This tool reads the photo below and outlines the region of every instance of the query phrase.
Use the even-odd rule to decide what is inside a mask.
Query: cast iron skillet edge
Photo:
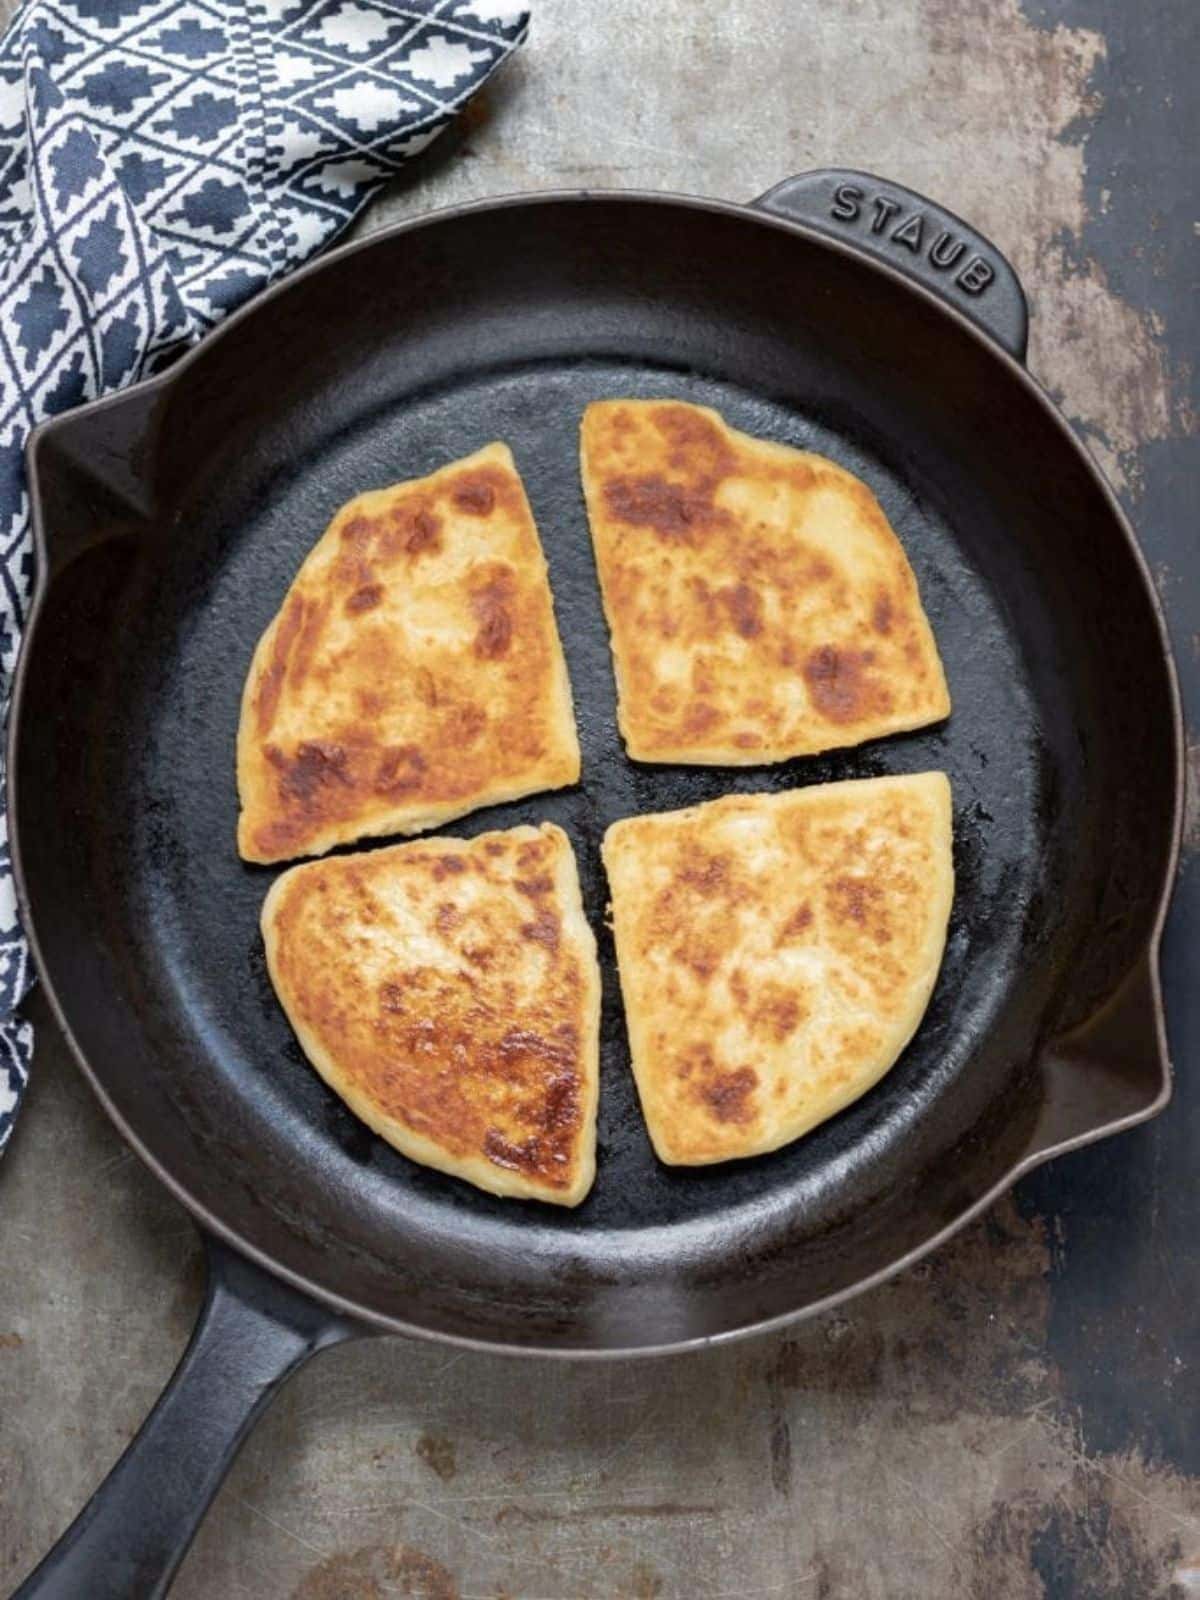
[[[190,1343],[161,1399],[107,1480],[43,1562],[18,1590],[13,1600],[164,1595],[240,1443],[283,1379],[319,1349],[369,1331],[391,1331],[492,1353],[529,1354],[527,1348],[427,1330],[379,1315],[273,1262],[190,1195],[184,1181],[164,1168],[127,1126],[76,1042],[52,985],[44,984],[55,1019],[97,1097],[130,1147],[197,1219],[205,1238],[208,1273],[206,1300]],[[1176,748],[1173,834],[1151,934],[1140,961],[1109,1004],[1072,1037],[1056,1041],[1047,1051],[1050,1091],[1029,1152],[955,1220],[874,1274],[803,1308],[725,1332],[632,1352],[647,1357],[706,1347],[811,1317],[885,1281],[939,1246],[1044,1160],[1146,1121],[1168,1104],[1171,1088],[1157,955],[1179,853],[1182,824],[1183,728],[1177,679],[1163,615],[1144,557],[1110,486],[1099,480],[1111,513],[1127,540],[1158,626],[1172,704]],[[868,257],[874,270],[903,283],[908,293],[931,298],[1016,375],[1078,455],[1087,451],[1023,364],[1028,314],[1019,281],[1005,258],[959,218],[906,189],[853,171],[821,171],[786,180],[755,202],[766,224],[813,236],[837,253]],[[446,217],[510,206],[604,197],[602,192],[552,191],[443,208],[331,252],[250,302],[204,341],[233,336],[263,302],[345,255]],[[25,636],[31,637],[63,549],[53,547],[44,510],[38,462],[47,439],[71,426],[68,417],[43,424],[30,439],[28,461],[37,582]],[[1115,1098],[1103,1119],[1053,1094],[1053,1066],[1085,1050],[1117,1068]],[[1118,1059],[1131,1044],[1146,1052],[1147,1037],[1161,1069],[1161,1086],[1152,1100],[1121,1107]],[[906,240],[892,237],[913,214],[966,245],[953,271],[938,270]],[[146,410],[203,351],[197,345],[165,373],[90,405],[88,412],[134,407]],[[14,815],[19,776],[15,762],[26,657],[23,652],[16,671],[7,739],[9,814]],[[41,956],[23,874],[19,836],[14,830],[12,848],[18,903],[36,967]],[[745,207],[708,199],[619,190],[622,201],[682,203],[718,212],[742,213]],[[544,1351],[555,1357],[612,1358],[629,1353],[611,1348]],[[115,458],[109,488],[132,501]]]

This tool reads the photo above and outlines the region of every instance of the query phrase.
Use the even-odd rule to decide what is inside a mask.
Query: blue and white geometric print
[[[526,34],[529,9],[515,0],[26,0],[0,43],[0,703],[5,715],[19,638],[34,579],[22,451],[30,428],[44,419],[151,373],[241,303],[341,234],[385,179],[431,142]],[[28,1073],[32,1030],[15,1014],[32,978],[16,911],[6,830],[0,813],[0,1151],[7,1141]]]

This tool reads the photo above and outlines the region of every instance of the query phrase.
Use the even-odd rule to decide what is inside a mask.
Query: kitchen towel
[[[150,374],[245,300],[340,235],[388,176],[432,140],[525,36],[529,11],[515,0],[53,0],[26,0],[0,44],[0,700],[6,715],[12,671],[34,576],[23,462],[24,442],[35,423]],[[0,815],[0,1151],[6,1145],[28,1076],[33,1030],[16,1012],[33,976],[17,915],[6,828]]]

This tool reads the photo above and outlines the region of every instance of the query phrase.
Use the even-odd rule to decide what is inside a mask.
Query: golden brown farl
[[[861,1095],[890,1067],[920,1021],[940,964],[953,888],[949,784],[941,773],[830,784],[774,794],[734,795],[679,812],[630,818],[609,828],[603,852],[611,886],[615,939],[635,1076],[651,1139],[662,1160],[697,1165],[765,1152],[794,1139]]]
[[[438,839],[308,864],[284,873],[266,899],[262,927],[273,983],[305,1051],[326,1080],[372,1127],[409,1156],[495,1192],[576,1205],[592,1183],[597,1079],[599,984],[594,938],[583,914],[571,846],[562,831],[548,824],[461,840]]]
[[[496,444],[423,480],[360,496],[342,510],[305,561],[279,613],[263,635],[248,676],[238,737],[239,849],[249,860],[270,861],[323,852],[333,845],[384,833],[415,833],[482,805],[574,782],[580,769],[569,687],[553,612],[544,559],[521,483],[506,447]]]
[[[949,712],[949,698],[937,649],[904,551],[868,486],[829,460],[737,433],[711,410],[674,401],[619,400],[594,403],[585,414],[582,431],[582,472],[618,680],[620,725],[630,754],[640,760],[752,765],[846,745],[938,720]]]

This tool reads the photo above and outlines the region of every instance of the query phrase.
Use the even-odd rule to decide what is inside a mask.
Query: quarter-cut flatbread
[[[583,481],[615,660],[621,728],[630,756],[645,761],[745,765],[779,761],[925,725],[948,715],[950,703],[941,662],[905,552],[868,486],[829,460],[736,432],[713,410],[673,401],[620,400],[589,405],[582,426]]]
[[[945,774],[935,773],[837,783],[775,794],[733,795],[683,811],[621,820],[609,829],[602,849],[611,887],[616,948],[635,1075],[650,1137],[663,1162],[697,1165],[766,1152],[790,1142],[859,1097],[889,1070],[921,1021],[941,963],[953,890],[950,787]]]
[[[414,834],[485,805],[572,783],[579,776],[579,753],[566,668],[555,624],[544,556],[523,487],[507,446],[496,443],[423,479],[361,495],[341,509],[306,560],[256,651],[245,688],[238,739],[239,850],[247,860],[267,862],[323,853],[336,844],[388,833]]]
[[[573,853],[564,832],[548,824],[485,834],[471,840],[438,838],[296,866],[277,879],[263,906],[262,927],[272,983],[305,1052],[322,1077],[366,1123],[408,1157],[495,1193],[575,1206],[593,1182],[600,989],[594,937],[583,913]]]

